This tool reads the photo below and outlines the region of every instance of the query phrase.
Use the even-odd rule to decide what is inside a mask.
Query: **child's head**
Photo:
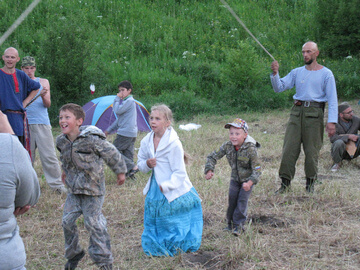
[[[130,95],[132,91],[133,87],[130,81],[124,80],[126,81],[123,81],[118,84],[118,88],[121,100],[122,99],[123,99]]]
[[[79,133],[79,128],[82,124],[85,118],[85,113],[81,106],[78,105],[73,103],[69,103],[62,106],[59,111],[59,123],[62,133],[68,135],[69,137],[76,138],[76,137]]]
[[[226,129],[229,129],[229,136],[230,140],[235,147],[240,147],[244,142],[248,134],[248,127],[247,123],[243,120],[239,118],[237,118],[231,123],[227,123],[225,126]]]
[[[165,132],[166,128],[170,127],[171,124],[173,120],[172,112],[169,107],[164,104],[160,104],[158,105],[154,105],[151,109],[150,120],[150,124],[152,129],[155,133],[159,133],[163,134]]]

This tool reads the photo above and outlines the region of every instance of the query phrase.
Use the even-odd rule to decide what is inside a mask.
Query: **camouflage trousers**
[[[91,196],[80,194],[75,194],[69,193],[65,202],[62,223],[65,240],[65,258],[69,260],[81,252],[82,248],[79,243],[79,235],[76,221],[82,213],[84,217],[84,224],[90,236],[88,252],[93,261],[99,266],[113,263],[113,257],[111,252],[110,237],[107,231],[107,222],[101,211],[104,200],[104,196]]]

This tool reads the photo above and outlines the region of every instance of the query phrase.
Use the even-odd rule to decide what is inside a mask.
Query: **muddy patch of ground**
[[[221,256],[217,253],[213,251],[201,251],[201,250],[195,253],[187,253],[182,255],[182,260],[184,265],[191,267],[201,267],[205,269],[213,270],[218,269],[220,268],[221,258]]]

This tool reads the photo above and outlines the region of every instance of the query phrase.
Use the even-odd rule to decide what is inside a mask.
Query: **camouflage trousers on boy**
[[[107,222],[101,211],[104,200],[104,196],[91,196],[80,194],[75,194],[69,193],[65,202],[62,223],[65,240],[65,258],[69,260],[81,252],[82,248],[79,243],[79,235],[76,223],[76,221],[82,213],[84,217],[84,224],[90,236],[89,247],[88,252],[93,261],[99,266],[111,264],[113,263],[113,257],[111,252],[110,237],[107,231]]]

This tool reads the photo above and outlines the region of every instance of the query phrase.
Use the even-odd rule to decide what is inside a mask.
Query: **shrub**
[[[264,58],[260,57],[253,45],[251,43],[240,41],[238,49],[233,49],[226,52],[226,62],[223,67],[221,77],[222,75],[222,88],[216,100],[220,107],[224,108],[227,111],[232,110],[236,108],[243,111],[246,110],[262,110],[270,108],[277,108],[283,106],[289,95],[292,91],[279,95],[272,90],[269,77],[270,71],[268,64],[266,64]]]
[[[360,31],[359,27],[360,21],[359,10],[360,0],[328,0],[326,1],[319,1],[319,7],[317,11],[317,17],[319,25],[319,39],[325,44],[325,53],[332,57],[345,57],[349,55],[358,55],[360,48]]]
[[[218,112],[218,108],[210,101],[200,97],[196,96],[194,92],[185,90],[179,90],[181,91],[171,93],[167,92],[157,97],[149,97],[144,101],[144,105],[150,110],[151,106],[158,103],[163,103],[169,106],[173,112],[175,120],[180,120],[184,119],[188,120],[192,119],[194,115],[205,113],[211,113]]]

